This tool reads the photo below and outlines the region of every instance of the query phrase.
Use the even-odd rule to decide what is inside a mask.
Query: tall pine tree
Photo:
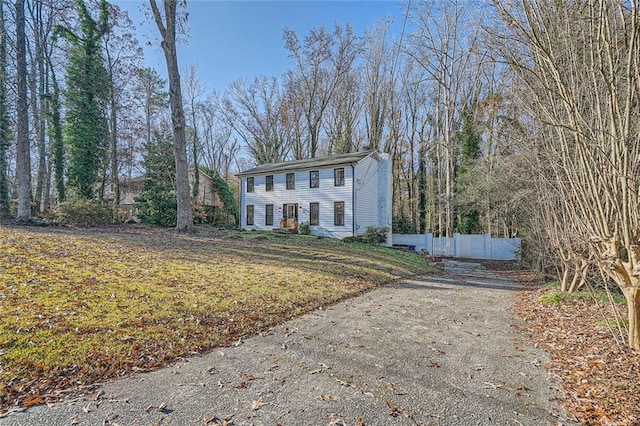
[[[64,134],[69,151],[69,164],[67,169],[68,185],[76,189],[76,195],[80,198],[94,198],[94,184],[98,181],[100,171],[104,168],[108,146],[108,127],[106,113],[106,106],[108,99],[109,82],[99,41],[109,31],[108,18],[108,4],[106,0],[101,0],[99,17],[96,21],[89,12],[83,0],[76,0],[80,27],[78,35],[68,28],[58,26],[56,31],[70,43],[69,62],[67,70],[66,112]]]
[[[162,131],[154,131],[154,141],[146,145],[147,151],[144,161],[146,172],[142,192],[140,196],[135,197],[136,206],[138,210],[137,218],[146,223],[168,227],[176,225],[177,215],[177,200],[175,192],[175,165],[172,142],[168,133],[166,129]]]

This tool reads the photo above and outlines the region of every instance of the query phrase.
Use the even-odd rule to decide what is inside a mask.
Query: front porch
[[[284,218],[280,219],[280,226],[277,228],[273,228],[271,232],[282,234],[298,234],[298,223],[297,218],[293,217],[288,219]]]

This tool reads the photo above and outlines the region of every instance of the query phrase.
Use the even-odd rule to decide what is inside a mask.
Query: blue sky
[[[284,48],[281,31],[285,28],[293,29],[301,39],[314,27],[324,26],[329,30],[336,24],[351,24],[356,34],[361,35],[372,26],[375,21],[390,16],[394,22],[393,30],[400,33],[406,7],[396,1],[243,1],[191,0],[187,2],[189,35],[188,42],[179,46],[178,55],[182,75],[191,63],[197,64],[200,78],[209,90],[223,91],[231,81],[241,77],[250,79],[258,75],[279,76],[293,65]],[[145,64],[155,68],[163,75],[167,75],[164,57],[157,43],[157,28],[138,10],[143,1],[113,0],[115,4],[126,10],[136,26],[141,44],[145,45]],[[152,40],[153,46],[146,46],[147,40]]]

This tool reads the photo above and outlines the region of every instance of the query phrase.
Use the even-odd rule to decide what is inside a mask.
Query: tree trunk
[[[7,39],[4,15],[4,1],[0,1],[0,219],[8,218],[10,215],[9,190],[8,173],[8,153],[10,146],[10,120],[8,108],[7,65],[7,57],[6,53],[7,47]]]
[[[117,126],[117,103],[115,94],[115,90],[113,78],[113,69],[112,65],[109,69],[110,77],[110,116],[111,138],[110,144],[111,146],[111,171],[113,200],[114,212],[117,219],[117,209],[120,205],[120,191],[118,171],[119,171],[118,162],[118,147],[117,143],[118,139]]]
[[[564,264],[564,270],[561,282],[561,292],[568,292],[569,290],[569,279],[571,271],[570,267],[566,264]]]
[[[31,218],[31,170],[28,115],[27,92],[26,36],[25,33],[25,15],[24,0],[17,0],[15,3],[16,15],[16,43],[17,77],[17,96],[16,105],[17,109],[16,164],[16,169],[18,185],[18,201],[17,218],[18,222],[29,222]]]
[[[422,234],[427,232],[426,218],[427,212],[427,199],[426,188],[427,184],[426,163],[426,157],[425,148],[422,142],[419,148],[418,169],[418,211],[418,232]]]
[[[119,207],[120,203],[120,191],[118,171],[119,170],[118,163],[118,159],[117,142],[118,138],[117,133],[117,109],[115,100],[112,93],[111,106],[111,111],[110,116],[112,128],[111,141],[111,163],[112,185],[114,197],[113,203],[114,207]]]
[[[51,74],[52,92],[50,99],[50,107],[49,122],[51,146],[53,161],[53,173],[58,203],[64,202],[66,198],[64,179],[64,144],[60,114],[60,99],[59,88],[54,70],[50,61],[48,62]]]
[[[152,9],[155,21],[162,36],[161,45],[165,54],[169,83],[169,96],[173,128],[174,140],[173,144],[176,168],[176,175],[175,179],[177,203],[177,221],[176,230],[180,232],[191,232],[193,228],[193,215],[191,206],[188,175],[188,164],[186,150],[185,120],[176,48],[176,0],[164,0],[164,8],[166,28],[155,0],[150,0],[150,5]]]
[[[35,58],[31,65],[31,72],[29,85],[31,94],[31,106],[33,119],[34,131],[37,143],[38,155],[38,165],[36,177],[36,185],[34,201],[35,207],[38,212],[45,210],[44,202],[45,196],[44,191],[47,168],[47,154],[45,133],[46,133],[45,109],[44,105],[46,101],[44,96],[45,84],[43,45],[44,41],[41,33],[43,24],[42,19],[42,4],[38,2],[34,4],[30,10],[30,17],[33,23],[34,47],[35,51],[33,55]]]
[[[586,278],[587,273],[589,269],[589,265],[587,261],[582,259],[577,262],[576,271],[570,286],[568,292],[571,293],[580,289],[584,286]]]
[[[580,271],[576,267],[576,270],[573,276],[571,283],[568,288],[568,293],[572,293],[576,291],[578,289],[578,285],[581,280],[580,275]]]
[[[637,351],[640,351],[640,289],[638,286],[640,279],[635,278],[636,287],[623,287],[622,290],[625,296],[627,303],[629,324],[628,345]]]
[[[200,178],[198,156],[198,146],[199,142],[198,137],[198,132],[196,119],[195,106],[194,102],[192,101],[191,107],[193,131],[193,151],[194,173],[194,180],[192,194],[193,199],[196,204],[198,203],[199,187],[200,184],[199,179]],[[202,202],[204,205],[204,198]]]

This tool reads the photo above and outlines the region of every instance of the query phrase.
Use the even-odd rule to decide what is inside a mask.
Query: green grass
[[[571,293],[555,291],[540,296],[539,300],[544,303],[555,304],[561,304],[566,302],[575,301],[594,302],[594,300],[603,303],[609,303],[609,298],[606,291],[602,289],[597,289],[593,294],[587,290],[575,291]],[[626,303],[623,295],[612,294],[614,303]],[[558,288],[557,284],[547,288]]]
[[[609,318],[605,320],[600,320],[595,324],[600,325],[605,325],[613,329],[621,328],[623,330],[628,331],[629,327],[629,319],[627,318],[619,318],[621,319],[613,318]]]
[[[561,284],[561,282],[559,281],[552,281],[546,283],[541,286],[544,289],[559,289]]]
[[[399,278],[425,273],[431,270],[425,259],[417,254],[360,244],[348,244],[335,240],[296,235],[284,236],[258,232],[221,232],[202,227],[196,235],[177,235],[170,231],[144,228],[109,229],[101,231],[74,231],[54,229],[0,228],[0,406],[31,405],[49,398],[55,390],[90,384],[139,369],[155,368],[180,357],[226,344],[297,315],[360,293]]]

